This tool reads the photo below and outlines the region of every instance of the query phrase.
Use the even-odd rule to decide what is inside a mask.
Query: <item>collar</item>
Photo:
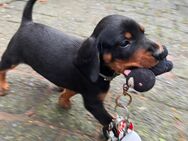
[[[115,73],[111,76],[107,76],[101,73],[99,73],[99,77],[100,75],[104,80],[105,81],[112,81],[115,77],[119,75],[120,74]]]

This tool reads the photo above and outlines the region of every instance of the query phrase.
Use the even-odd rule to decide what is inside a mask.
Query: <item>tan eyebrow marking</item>
[[[144,32],[145,32],[145,29],[143,25],[139,25],[141,31]]]
[[[129,32],[125,32],[125,36],[127,39],[131,39],[132,38],[132,34]]]

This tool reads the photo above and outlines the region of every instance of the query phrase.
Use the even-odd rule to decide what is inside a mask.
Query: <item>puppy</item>
[[[32,22],[32,12],[33,6],[36,0],[29,0],[27,3],[23,13],[21,24],[18,30],[12,38],[7,48],[2,57],[0,64],[0,92],[2,96],[8,88],[8,84],[6,81],[6,72],[21,63],[31,66],[34,70],[57,86],[65,88],[59,99],[59,105],[65,108],[70,107],[70,98],[77,93],[80,93],[83,97],[85,107],[103,126],[107,125],[112,121],[112,116],[105,110],[103,103],[105,96],[108,91],[110,82],[117,75],[124,72],[124,70],[134,68],[150,68],[154,66],[167,55],[167,51],[165,47],[150,40],[144,35],[144,28],[132,19],[119,15],[111,15],[103,18],[97,25],[90,37],[86,39],[77,38],[66,34],[60,31],[45,25]]]

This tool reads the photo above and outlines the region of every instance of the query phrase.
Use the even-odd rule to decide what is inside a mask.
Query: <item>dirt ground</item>
[[[172,72],[157,77],[157,81],[155,87],[149,92],[136,95],[132,94],[133,98],[133,102],[129,108],[130,113],[130,120],[135,124],[135,129],[140,135],[143,141],[188,141],[188,47],[188,1],[184,0],[179,1],[163,0],[92,0],[88,1],[82,0],[48,0],[48,3],[36,3],[34,10],[34,21],[42,23],[51,26],[70,34],[83,37],[89,36],[100,19],[105,16],[111,14],[119,14],[131,17],[144,26],[149,37],[166,45],[170,53],[169,58],[174,62],[174,68]],[[87,112],[83,106],[82,99],[80,95],[75,96],[72,100],[73,105],[71,110],[66,110],[60,109],[57,105],[57,101],[59,94],[55,89],[57,87],[40,76],[29,67],[25,65],[21,65],[8,73],[8,81],[10,84],[10,89],[5,97],[0,97],[0,141],[95,141],[103,141],[101,127],[97,121]],[[25,4],[26,0],[0,0],[0,56],[6,48],[9,41],[19,26],[23,8]],[[105,102],[106,107],[112,114],[114,111],[114,100],[117,95],[122,93],[122,86],[125,80],[121,75],[113,80],[109,94]]]

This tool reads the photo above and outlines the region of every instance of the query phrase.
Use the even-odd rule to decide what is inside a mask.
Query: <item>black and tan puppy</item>
[[[94,115],[96,119],[98,119],[101,124],[106,125],[110,123],[112,118],[104,108],[103,103],[104,98],[109,88],[110,80],[117,74],[124,72],[125,69],[130,69],[134,67],[140,67],[149,68],[154,66],[167,55],[167,51],[164,46],[158,44],[146,38],[142,27],[132,19],[118,15],[111,15],[104,18],[99,22],[91,36],[86,39],[82,39],[71,36],[55,29],[32,21],[32,9],[36,0],[29,0],[25,8],[20,28],[18,30],[11,40],[7,48],[2,57],[0,64],[0,84],[1,96],[3,92],[9,88],[5,78],[8,70],[17,66],[18,64],[23,63],[27,64],[40,74],[53,83],[60,87],[66,88],[64,92],[59,99],[59,104],[63,107],[70,107],[70,102],[69,98],[79,92],[83,96],[85,108]]]

